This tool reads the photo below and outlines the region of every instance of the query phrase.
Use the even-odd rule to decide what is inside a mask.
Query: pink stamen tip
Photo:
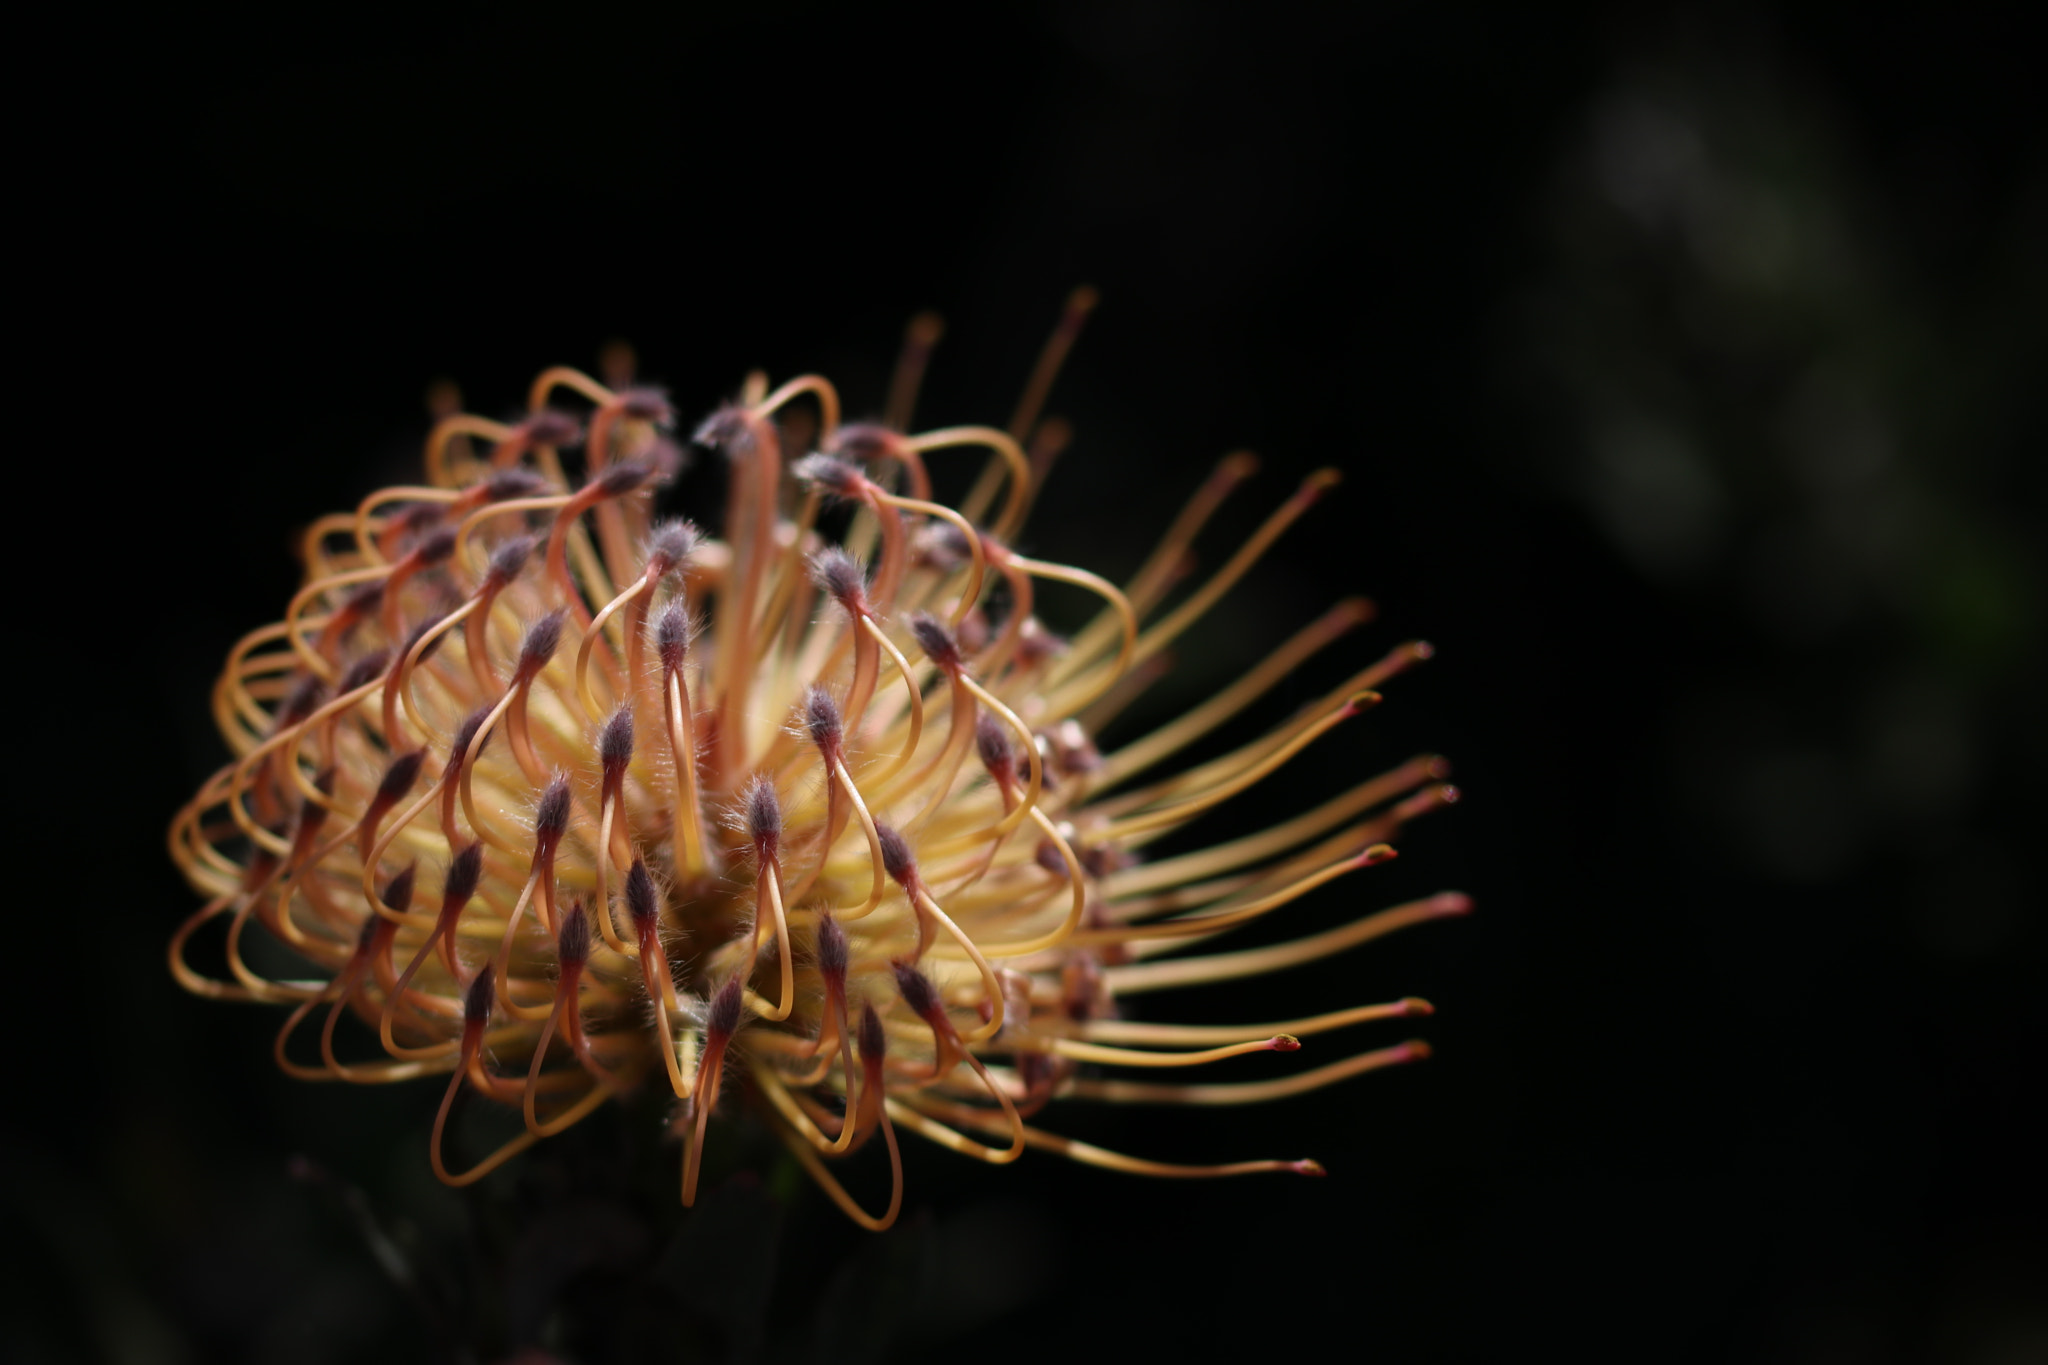
[[[1301,1046],[1300,1040],[1292,1035],[1278,1035],[1271,1039],[1268,1045],[1269,1049],[1276,1052],[1292,1052],[1300,1050]]]
[[[1429,907],[1432,914],[1445,916],[1468,914],[1473,908],[1473,902],[1469,896],[1460,892],[1444,892],[1432,898]]]
[[[1398,851],[1393,846],[1383,843],[1379,843],[1362,850],[1355,860],[1359,867],[1371,866],[1391,861],[1398,856]]]
[[[1321,1178],[1327,1175],[1326,1168],[1318,1161],[1311,1159],[1304,1159],[1291,1163],[1289,1169],[1295,1173],[1306,1176]]]
[[[1433,1015],[1435,1011],[1433,1005],[1428,1001],[1420,998],[1410,997],[1400,1002],[1402,1009],[1402,1014],[1409,1017]]]

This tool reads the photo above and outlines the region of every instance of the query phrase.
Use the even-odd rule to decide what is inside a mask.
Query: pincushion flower
[[[663,394],[558,368],[539,376],[521,422],[450,416],[430,437],[423,485],[384,489],[308,530],[305,582],[276,622],[235,644],[213,699],[233,755],[174,820],[172,855],[207,901],[173,936],[171,970],[194,993],[289,1007],[273,1048],[280,1067],[307,1080],[361,1084],[447,1077],[428,1157],[441,1180],[463,1186],[638,1086],[672,1092],[684,1204],[693,1201],[708,1121],[723,1105],[754,1110],[851,1218],[878,1230],[903,1206],[902,1131],[997,1165],[1035,1148],[1135,1174],[1201,1177],[1322,1168],[1302,1159],[1173,1166],[1073,1141],[1030,1123],[1053,1100],[1204,1105],[1279,1099],[1426,1053],[1411,1041],[1276,1076],[1185,1083],[1179,1075],[1355,1024],[1430,1012],[1413,998],[1271,1023],[1168,1024],[1125,1019],[1127,1001],[1153,989],[1279,972],[1468,906],[1456,893],[1395,907],[1309,937],[1232,952],[1209,942],[1386,857],[1405,822],[1455,799],[1440,759],[1421,756],[1279,823],[1150,863],[1147,846],[1249,793],[1379,698],[1376,688],[1430,653],[1406,643],[1250,743],[1163,776],[1160,769],[1371,616],[1363,600],[1342,601],[1187,715],[1105,754],[1094,734],[1162,671],[1167,650],[1337,479],[1316,473],[1208,578],[1173,601],[1203,522],[1254,467],[1245,455],[1222,461],[1128,585],[1023,553],[1016,539],[1065,429],[1035,417],[1091,297],[1071,303],[1010,427],[905,430],[933,327],[917,323],[882,423],[842,424],[838,394],[816,375],[771,388],[759,376],[696,429],[691,446],[729,466],[720,537],[654,514],[654,494],[684,459]],[[503,1106],[520,1126],[493,1152],[464,1166],[448,1157],[450,1104],[465,1085]],[[926,463],[980,451],[987,467],[957,508],[933,501]],[[891,1178],[863,1207],[835,1176],[835,1164],[879,1140]],[[1097,603],[1095,619],[1065,641],[1039,623],[1034,604],[1056,593]],[[265,976],[249,964],[255,934],[311,965],[304,976]],[[188,961],[200,931],[217,936],[227,975],[205,976]]]

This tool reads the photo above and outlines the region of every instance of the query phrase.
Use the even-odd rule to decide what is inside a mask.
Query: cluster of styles
[[[193,993],[291,1006],[273,1052],[293,1077],[361,1084],[448,1077],[428,1155],[441,1180],[463,1186],[638,1086],[670,1087],[686,1205],[694,1199],[708,1119],[723,1102],[753,1110],[852,1219],[880,1230],[903,1206],[902,1131],[997,1165],[1034,1148],[1140,1175],[1197,1177],[1322,1169],[1303,1159],[1186,1167],[1126,1156],[1031,1126],[1049,1101],[1211,1104],[1277,1099],[1427,1054],[1412,1041],[1275,1077],[1201,1084],[1122,1078],[1115,1069],[1181,1069],[1300,1047],[1300,1037],[1430,1010],[1415,998],[1269,1024],[1165,1024],[1121,1017],[1137,993],[1285,970],[1469,905],[1448,892],[1302,939],[1235,951],[1184,953],[1379,860],[1406,821],[1455,799],[1440,759],[1424,755],[1269,828],[1152,862],[1140,851],[1249,789],[1378,697],[1372,689],[1430,653],[1406,643],[1254,741],[1163,777],[1158,770],[1372,615],[1362,599],[1339,602],[1237,681],[1175,721],[1105,754],[1091,737],[1166,669],[1166,651],[1336,479],[1317,473],[1206,581],[1187,578],[1199,529],[1254,462],[1224,459],[1128,585],[1025,555],[1014,539],[1067,432],[1041,403],[1093,297],[1076,292],[1009,426],[906,432],[936,320],[916,321],[881,423],[843,426],[835,389],[811,375],[773,389],[757,374],[691,438],[729,467],[722,539],[653,515],[654,494],[684,459],[663,394],[556,368],[538,378],[523,422],[449,415],[429,438],[424,486],[387,488],[309,528],[305,581],[283,616],[233,647],[213,700],[233,757],[175,818],[170,848],[205,903],[174,935],[170,967]],[[451,1104],[465,1085],[524,1119],[503,1146],[458,1171],[443,1150]],[[926,458],[982,450],[988,463],[957,509],[932,500]],[[854,1199],[829,1166],[881,1139],[890,1191]],[[1100,603],[1092,623],[1061,640],[1032,614],[1044,589]],[[318,977],[278,980],[251,967],[252,928],[274,940],[258,961],[303,960]],[[223,937],[227,976],[205,976],[189,962],[199,931]],[[581,479],[565,476],[562,453],[581,450]]]

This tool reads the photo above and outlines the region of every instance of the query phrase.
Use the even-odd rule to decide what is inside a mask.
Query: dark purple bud
[[[830,453],[858,461],[868,461],[885,458],[897,458],[897,452],[902,443],[902,436],[876,423],[848,423],[838,428],[830,443]]]
[[[743,987],[740,979],[736,974],[712,1000],[706,1022],[707,1035],[711,1037],[730,1037],[740,1025],[743,1001]]]
[[[810,569],[813,582],[851,612],[864,600],[865,570],[859,561],[842,549],[835,547],[818,552],[810,558]]]
[[[632,712],[629,705],[621,705],[606,721],[600,731],[599,746],[604,782],[608,787],[619,780],[632,756],[634,744],[634,730]]]
[[[566,774],[557,772],[543,791],[536,809],[535,822],[537,838],[545,840],[559,840],[569,822],[571,798],[570,782]]]
[[[691,642],[692,626],[687,604],[680,596],[670,600],[656,622],[657,651],[665,674],[678,671],[682,668]]]
[[[390,656],[386,650],[378,649],[365,654],[353,662],[343,676],[337,690],[344,695],[367,685],[381,677]]]
[[[728,405],[717,410],[703,421],[692,435],[692,444],[708,451],[722,451],[729,456],[743,455],[752,446],[752,432],[741,409]]]
[[[603,497],[612,498],[623,496],[637,490],[651,478],[653,472],[650,466],[640,461],[626,461],[604,469],[593,482]]]
[[[318,708],[326,694],[325,684],[319,677],[309,674],[299,679],[276,714],[276,728],[283,729],[302,722]]]
[[[529,536],[516,536],[500,544],[492,553],[487,576],[491,583],[500,588],[518,578],[528,564],[535,546],[535,540]]]
[[[665,426],[674,423],[674,414],[665,391],[657,387],[644,386],[620,391],[616,399],[622,414],[631,419],[651,422]]]
[[[409,863],[380,891],[380,898],[385,906],[396,913],[403,914],[409,911],[414,894],[417,868],[416,863]]]
[[[894,960],[892,966],[900,995],[915,1014],[928,1020],[941,1011],[936,989],[930,980],[911,963],[901,960]]]
[[[436,525],[443,519],[446,505],[432,502],[416,502],[405,506],[398,516],[396,524],[401,536],[415,535]]]
[[[464,1021],[469,1024],[480,1024],[488,1021],[495,1009],[495,996],[494,973],[489,970],[480,970],[464,995]]]
[[[926,526],[919,538],[918,551],[922,560],[931,567],[949,572],[971,562],[971,548],[964,533],[948,522],[936,522]]]
[[[909,620],[911,631],[920,648],[933,663],[948,674],[958,673],[962,665],[960,649],[952,634],[942,622],[928,613],[919,612],[912,615]]]
[[[828,689],[822,685],[814,684],[807,689],[804,706],[805,725],[813,742],[829,762],[837,761],[841,753],[843,741],[843,721],[840,709]]]
[[[484,483],[484,494],[486,502],[497,502],[539,496],[549,489],[546,480],[533,471],[516,466],[495,471]]]
[[[1026,619],[1019,635],[1017,658],[1022,666],[1030,668],[1066,652],[1067,644],[1065,639],[1047,630],[1034,616]]]
[[[648,564],[658,578],[665,576],[688,559],[694,550],[698,539],[697,529],[687,521],[671,520],[657,526],[649,541]]]
[[[449,558],[453,553],[456,543],[456,533],[453,528],[441,527],[425,538],[412,552],[412,558],[421,566],[437,564]]]
[[[445,613],[438,613],[417,624],[410,632],[403,647],[393,660],[394,671],[428,633],[440,625],[445,618]],[[432,641],[421,653],[417,662],[422,663],[431,658],[448,636],[446,631]]]
[[[473,897],[479,884],[483,865],[483,849],[480,842],[472,842],[460,851],[451,862],[444,880],[443,913],[461,908]]]
[[[523,426],[527,441],[534,445],[561,448],[575,445],[582,439],[582,430],[577,420],[569,414],[554,409],[545,409],[527,418]]]
[[[773,784],[764,777],[756,776],[748,786],[743,799],[749,837],[763,862],[776,857],[783,831],[783,817]]]
[[[914,892],[918,879],[917,863],[907,840],[892,826],[877,821],[876,830],[885,868],[888,875],[908,892]]]
[[[629,870],[625,884],[625,896],[630,914],[637,929],[644,933],[653,927],[658,920],[659,904],[656,888],[642,860],[636,857]]]
[[[817,933],[817,950],[819,970],[829,979],[843,983],[849,967],[850,959],[849,941],[844,930],[828,912],[820,917]]]
[[[816,486],[826,496],[839,499],[850,499],[859,496],[866,479],[858,467],[848,461],[819,453],[813,453],[798,460],[791,471],[799,481]]]
[[[410,789],[419,775],[426,753],[423,748],[411,751],[393,760],[387,768],[380,782],[375,801],[387,807],[403,798]]]
[[[384,594],[384,582],[380,579],[368,582],[354,590],[344,602],[339,614],[346,616],[359,616],[375,612],[382,602]]]
[[[546,667],[560,645],[567,608],[559,608],[529,625],[522,642],[517,673],[521,679],[529,680]]]
[[[1008,787],[1014,779],[1015,761],[1008,730],[992,716],[984,712],[977,716],[975,735],[978,755],[986,770],[1003,786]]]
[[[871,1004],[864,1004],[858,1028],[858,1043],[860,1054],[864,1062],[879,1065],[886,1055],[886,1032],[878,1015]]]
[[[563,969],[582,966],[588,959],[592,944],[590,924],[580,901],[571,904],[565,914],[563,924],[558,937],[558,965]]]
[[[641,458],[650,464],[657,482],[666,484],[676,478],[686,466],[687,458],[683,449],[672,440],[665,437],[657,437],[642,453]]]
[[[450,751],[450,762],[460,762],[467,753],[491,708],[483,706],[466,717],[456,732]]]

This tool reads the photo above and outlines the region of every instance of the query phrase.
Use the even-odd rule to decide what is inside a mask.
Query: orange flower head
[[[1440,758],[1421,756],[1269,828],[1147,863],[1144,848],[1255,787],[1380,697],[1375,689],[1431,652],[1407,643],[1251,743],[1163,776],[1160,770],[1372,615],[1364,600],[1344,600],[1192,712],[1105,754],[1093,736],[1165,669],[1166,651],[1331,486],[1334,472],[1315,473],[1211,577],[1173,600],[1204,521],[1256,465],[1241,454],[1223,460],[1127,585],[1018,552],[1014,539],[1068,430],[1038,411],[1094,296],[1077,291],[1009,426],[907,432],[935,321],[914,321],[882,423],[842,426],[837,391],[814,375],[771,389],[756,375],[690,439],[730,471],[719,537],[653,515],[654,496],[684,460],[665,397],[558,367],[540,375],[521,423],[448,415],[429,438],[424,484],[382,490],[307,532],[305,581],[282,616],[235,645],[214,694],[215,717],[234,754],[174,820],[171,852],[206,902],[173,937],[171,971],[196,994],[289,1006],[273,1052],[294,1077],[360,1083],[447,1077],[428,1157],[441,1180],[464,1186],[637,1086],[672,1091],[685,1205],[694,1199],[707,1124],[723,1101],[755,1110],[851,1218],[886,1228],[903,1205],[900,1129],[995,1165],[1037,1148],[1096,1166],[1167,1177],[1322,1171],[1312,1160],[1170,1166],[1071,1140],[1028,1123],[1052,1100],[1209,1104],[1271,1100],[1427,1054],[1415,1040],[1274,1078],[1163,1082],[1096,1073],[1203,1067],[1360,1023],[1431,1012],[1415,998],[1267,1024],[1166,1024],[1123,1019],[1122,1002],[1145,991],[1280,972],[1470,905],[1448,892],[1308,937],[1234,952],[1206,945],[1347,873],[1386,860],[1407,821],[1457,799]],[[466,1085],[524,1118],[514,1137],[461,1171],[443,1157],[451,1101]],[[832,1166],[880,1136],[892,1177],[885,1208],[873,1214],[843,1188]],[[978,450],[988,464],[958,508],[933,500],[925,461]],[[1063,641],[1033,615],[1045,591],[1097,602],[1095,619]],[[316,968],[308,979],[271,979],[249,966],[252,930]],[[224,938],[226,978],[195,971],[187,950],[201,929]]]

